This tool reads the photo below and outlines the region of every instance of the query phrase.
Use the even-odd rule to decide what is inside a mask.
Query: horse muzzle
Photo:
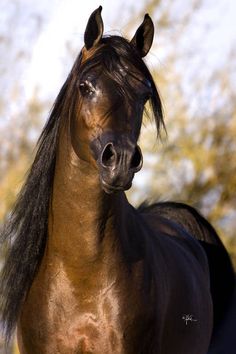
[[[110,194],[118,191],[122,191],[127,190],[131,187],[133,178],[135,173],[139,171],[142,167],[143,161],[141,150],[139,146],[127,139],[123,139],[117,142],[113,141],[109,141],[104,144],[103,148],[99,149],[101,152],[96,154],[96,158],[99,169],[101,183],[102,187],[105,192]]]

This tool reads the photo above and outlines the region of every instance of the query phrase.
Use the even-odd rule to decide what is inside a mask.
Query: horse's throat
[[[59,149],[55,171],[52,200],[49,212],[49,221],[48,252],[62,258],[63,262],[67,262],[74,265],[84,264],[84,262],[93,260],[97,257],[101,257],[101,253],[110,241],[106,243],[102,242],[104,237],[109,238],[110,233],[114,239],[114,232],[116,215],[116,210],[121,209],[125,202],[123,194],[111,196],[107,194],[101,189],[98,172],[95,167],[86,162],[80,160],[70,146],[65,149]]]

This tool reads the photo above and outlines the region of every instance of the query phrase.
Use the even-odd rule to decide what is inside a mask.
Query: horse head
[[[147,101],[151,101],[154,114],[159,125],[162,118],[160,100],[153,80],[142,58],[147,54],[152,45],[154,29],[153,22],[147,14],[131,41],[118,36],[103,36],[103,23],[101,15],[102,8],[100,7],[91,14],[85,31],[84,44],[80,57],[80,66],[76,81],[76,87],[78,91],[75,112],[70,124],[72,145],[79,158],[93,164],[98,171],[102,188],[105,192],[110,193],[121,190],[126,190],[131,187],[134,174],[142,168],[142,152],[137,143],[140,133],[144,108]]]

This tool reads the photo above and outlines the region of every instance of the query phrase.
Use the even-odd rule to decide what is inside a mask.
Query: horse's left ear
[[[101,16],[102,6],[98,6],[100,7],[97,9],[91,14],[87,24],[84,36],[84,41],[86,49],[88,50],[97,44],[98,44],[103,34],[103,21]]]
[[[153,41],[154,33],[154,26],[152,21],[149,15],[147,13],[144,18],[143,22],[139,27],[130,43],[137,49],[141,56],[141,57],[145,57],[149,51],[151,47]]]

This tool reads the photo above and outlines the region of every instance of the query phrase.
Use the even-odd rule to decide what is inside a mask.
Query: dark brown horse
[[[12,214],[3,232],[3,239],[13,239],[5,264],[1,283],[3,319],[7,341],[17,325],[18,342],[21,354],[96,354],[206,354],[212,334],[214,309],[215,322],[220,320],[232,290],[233,273],[229,258],[213,228],[192,208],[174,203],[143,206],[136,210],[127,201],[124,191],[130,188],[134,174],[142,168],[142,154],[137,142],[139,137],[145,103],[149,101],[156,123],[158,135],[163,123],[161,104],[153,79],[142,58],[148,53],[152,43],[154,30],[152,22],[148,14],[130,42],[119,36],[104,37],[100,6],[90,17],[84,36],[85,44],[57,98],[51,114],[41,136],[36,157]],[[215,254],[219,255],[219,268],[213,267]],[[224,291],[218,296],[217,290],[222,287]]]

